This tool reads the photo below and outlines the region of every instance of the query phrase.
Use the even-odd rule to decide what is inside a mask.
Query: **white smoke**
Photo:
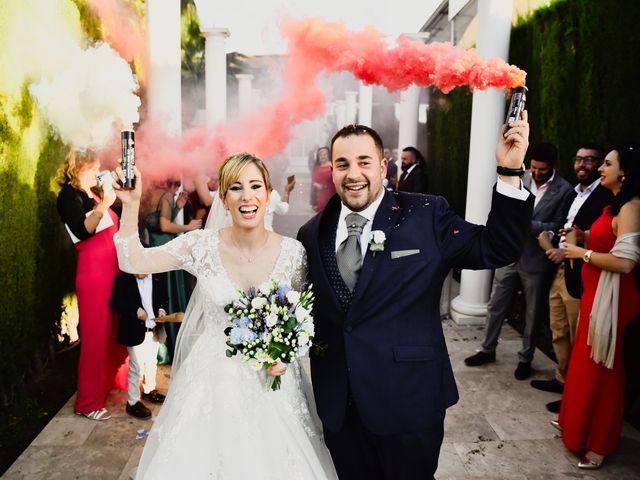
[[[138,86],[129,66],[114,50],[104,43],[86,49],[74,48],[68,52],[67,62],[52,77],[43,79],[30,85],[30,92],[37,102],[43,114],[60,135],[63,141],[78,149],[100,149],[114,138],[114,131],[137,122],[140,99],[134,94]]]
[[[117,132],[124,126],[137,122],[140,100],[136,93],[138,85],[129,65],[107,44],[101,43],[94,46],[84,46],[87,42],[80,30],[77,9],[71,0],[9,0],[6,9],[11,21],[7,23],[6,39],[8,44],[3,56],[13,68],[10,75],[12,82],[26,82],[43,115],[64,142],[76,149],[99,149],[114,139]]]

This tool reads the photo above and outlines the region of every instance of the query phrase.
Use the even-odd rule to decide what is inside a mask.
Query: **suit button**
[[[346,325],[344,328],[345,331],[347,332],[351,332],[353,329],[354,328],[350,325]]]

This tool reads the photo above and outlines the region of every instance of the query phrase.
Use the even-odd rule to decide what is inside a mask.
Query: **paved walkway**
[[[448,411],[445,424],[445,435],[437,478],[450,480],[491,479],[527,480],[586,479],[630,480],[640,478],[640,432],[625,424],[623,429],[621,445],[617,453],[609,458],[602,470],[584,473],[576,467],[577,459],[564,448],[556,430],[548,423],[554,416],[545,410],[545,403],[557,399],[558,395],[537,391],[526,382],[517,381],[513,376],[520,344],[519,335],[508,326],[504,328],[496,364],[473,369],[465,366],[463,360],[478,344],[482,331],[480,327],[461,327],[447,320],[444,325],[451,358],[460,391],[460,402]],[[6,480],[48,480],[65,479],[125,480],[138,462],[145,440],[137,438],[137,432],[151,428],[152,421],[140,421],[127,416],[124,410],[126,393],[113,391],[106,405],[114,416],[108,422],[95,422],[73,415],[73,396],[1,479]],[[534,364],[538,378],[552,374],[554,364],[538,351]],[[170,377],[170,367],[159,368],[159,389],[166,390]],[[155,416],[159,407],[152,406]]]
[[[460,402],[448,411],[445,424],[445,434],[437,477],[444,480],[497,479],[521,480],[596,479],[625,480],[640,479],[640,433],[625,423],[619,452],[607,459],[604,469],[585,473],[577,468],[577,459],[565,449],[557,432],[548,422],[555,417],[545,410],[545,403],[558,399],[559,395],[536,391],[526,382],[516,381],[513,375],[521,342],[518,334],[508,326],[503,329],[497,363],[473,369],[465,366],[463,360],[479,346],[483,328],[458,326],[449,320],[444,323],[449,350],[460,393]],[[150,429],[152,422],[135,420],[125,414],[126,393],[113,391],[106,405],[114,417],[106,422],[95,422],[73,415],[74,395],[1,479],[6,480],[65,480],[72,479],[125,480],[138,462],[145,440],[137,438],[138,432]],[[296,174],[297,185],[291,197],[291,211],[284,217],[275,219],[274,226],[280,233],[295,237],[298,228],[312,213],[308,205],[309,175],[304,157],[292,164],[287,174]],[[538,351],[533,365],[539,378],[552,376],[554,364]],[[166,391],[171,375],[170,367],[160,367],[158,373],[159,390]],[[154,416],[158,411],[158,406],[151,406]]]

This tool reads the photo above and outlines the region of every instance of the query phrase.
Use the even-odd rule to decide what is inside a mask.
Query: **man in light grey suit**
[[[575,194],[571,185],[553,169],[558,157],[556,147],[549,143],[542,143],[530,148],[528,155],[530,162],[530,168],[523,177],[523,185],[535,195],[535,201],[530,233],[526,240],[523,252],[518,262],[496,269],[488,309],[485,337],[481,350],[474,355],[465,359],[467,366],[478,366],[495,361],[495,354],[500,332],[513,296],[521,285],[524,290],[526,305],[525,329],[523,335],[523,345],[518,354],[519,362],[514,376],[519,380],[528,379],[532,373],[531,365],[535,348],[532,337],[536,323],[548,315],[548,299],[550,283],[557,266],[547,258],[545,252],[539,245],[537,237],[543,232],[555,232],[562,227],[569,207]]]

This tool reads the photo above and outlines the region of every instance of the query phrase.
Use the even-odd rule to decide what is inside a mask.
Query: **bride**
[[[263,221],[272,188],[268,171],[260,159],[248,154],[237,154],[226,159],[219,170],[219,203],[227,211],[221,215],[212,210],[215,228],[189,232],[160,247],[143,248],[138,238],[138,216],[142,179],[138,171],[135,191],[117,190],[123,206],[120,231],[115,238],[120,268],[129,273],[152,273],[183,269],[198,277],[197,287],[180,332],[169,394],[148,436],[135,479],[175,479],[180,477],[198,479],[315,479],[336,478],[336,474],[319,430],[312,420],[298,363],[275,365],[268,371],[255,371],[235,357],[227,359],[224,329],[229,325],[223,307],[238,297],[238,290],[247,290],[273,278],[300,291],[306,276],[306,254],[300,242],[266,230]],[[275,376],[285,374],[281,389],[275,392],[267,387],[267,375]],[[218,229],[225,221],[230,216],[230,226]],[[123,176],[119,167],[116,174]]]

